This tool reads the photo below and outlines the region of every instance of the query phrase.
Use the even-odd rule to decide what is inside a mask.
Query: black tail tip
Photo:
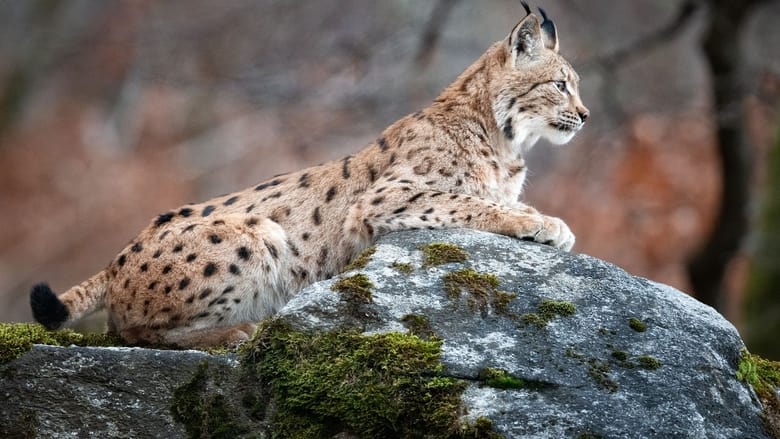
[[[46,283],[40,283],[32,287],[30,298],[30,303],[34,319],[50,330],[57,329],[67,320],[69,313],[67,308]]]

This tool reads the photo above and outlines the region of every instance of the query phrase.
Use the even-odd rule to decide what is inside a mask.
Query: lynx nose
[[[589,111],[585,108],[580,108],[582,109],[578,109],[577,112],[582,122],[584,123],[589,116]]]

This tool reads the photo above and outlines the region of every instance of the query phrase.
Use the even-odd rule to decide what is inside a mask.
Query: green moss
[[[573,303],[565,301],[560,301],[545,299],[537,306],[537,313],[527,313],[522,315],[521,319],[524,323],[534,325],[541,328],[544,327],[557,316],[564,317],[570,316],[576,313],[576,307]]]
[[[540,315],[553,317],[557,315],[563,317],[570,316],[576,313],[576,307],[572,302],[549,300],[543,300],[538,307]]]
[[[443,367],[440,361],[441,340],[423,340],[414,335],[397,333],[363,335],[355,331],[313,332],[300,332],[279,321],[271,321],[263,324],[251,346],[244,350],[243,364],[251,366],[255,380],[268,390],[275,412],[271,420],[271,427],[277,437],[302,437],[325,438],[344,431],[359,437],[456,437],[463,428],[459,421],[460,396],[465,387],[463,382],[443,375]]]
[[[504,291],[495,291],[494,294],[493,306],[496,312],[500,314],[508,314],[508,307],[509,303],[517,297],[517,294]]]
[[[372,302],[372,297],[371,290],[374,286],[365,274],[357,274],[350,277],[343,278],[335,282],[331,287],[332,290],[341,294],[342,298],[348,302],[356,304],[366,304]]]
[[[527,384],[523,379],[512,376],[506,370],[494,368],[485,368],[479,371],[479,379],[485,383],[488,386],[501,389],[519,389],[526,388]]]
[[[408,329],[410,334],[415,335],[423,339],[429,339],[436,336],[435,335],[427,317],[419,314],[407,314],[402,319],[404,326]]]
[[[501,439],[505,437],[493,430],[493,423],[489,418],[483,417],[478,417],[474,422],[464,425],[456,435],[453,435],[454,438],[465,439]]]
[[[627,352],[618,350],[614,350],[610,353],[612,358],[617,361],[618,365],[624,368],[631,369],[635,368],[636,364],[630,360]]]
[[[592,357],[588,362],[588,374],[598,385],[611,392],[617,391],[618,387],[617,383],[609,377],[611,369],[608,363]]]
[[[634,331],[639,332],[645,332],[647,328],[646,324],[641,320],[635,317],[633,317],[629,319],[629,325]]]
[[[618,332],[614,330],[610,330],[604,327],[600,327],[598,331],[600,335],[605,336],[612,335],[616,335],[617,333]]]
[[[587,373],[599,386],[611,392],[615,392],[618,388],[618,385],[609,375],[612,370],[608,360],[602,360],[593,357],[587,358],[584,354],[577,351],[572,347],[567,347],[564,355],[575,360],[579,363],[587,366]],[[617,351],[613,351],[613,358],[616,357],[622,358],[628,355],[623,352]]]
[[[376,251],[376,246],[370,246],[364,250],[353,259],[350,263],[346,265],[341,273],[353,270],[365,268],[368,263],[373,255]]]
[[[458,300],[463,292],[468,292],[467,302],[471,308],[480,310],[483,314],[487,313],[488,305],[491,304],[498,313],[506,313],[506,308],[508,304],[514,297],[510,297],[510,293],[501,292],[497,289],[499,285],[499,279],[494,275],[487,273],[481,273],[469,268],[465,268],[445,274],[442,278],[444,282],[444,290],[448,297],[453,300]]]
[[[763,406],[763,417],[766,428],[774,437],[780,438],[780,399],[777,395],[777,391],[780,386],[780,362],[767,360],[756,355],[750,354],[747,350],[743,350],[740,359],[736,376],[738,379],[747,383],[753,388],[761,401]]]
[[[83,334],[68,329],[55,331],[49,331],[39,324],[27,323],[0,323],[0,364],[8,362],[22,355],[31,349],[33,344],[41,344],[63,346],[75,345],[80,346],[121,346],[122,342],[118,337],[107,334]]]
[[[459,262],[463,262],[467,260],[470,255],[460,247],[454,244],[441,242],[429,243],[431,244],[422,245],[418,247],[423,253],[423,268],[426,268],[447,263]]]
[[[521,316],[521,321],[529,325],[533,325],[541,328],[546,326],[549,321],[545,319],[540,315],[536,313],[526,313]]]
[[[639,367],[650,370],[654,370],[659,368],[662,366],[661,362],[654,357],[649,355],[637,356],[637,360]]]
[[[750,354],[747,350],[743,350],[736,375],[738,379],[749,384],[759,393],[773,392],[778,387],[780,387],[780,362],[766,360],[758,356]]]
[[[208,366],[207,362],[202,362],[198,367],[195,373],[190,381],[174,389],[171,410],[173,418],[184,425],[189,437],[194,438],[208,437],[213,438],[232,438],[250,431],[249,427],[243,424],[238,420],[238,416],[226,401],[223,395],[207,390],[208,378]]]
[[[392,268],[403,274],[409,275],[409,274],[413,273],[414,269],[412,264],[408,263],[403,263],[396,261],[389,266]]]
[[[611,354],[612,357],[619,361],[625,361],[628,359],[628,355],[626,352],[622,351],[613,351]]]

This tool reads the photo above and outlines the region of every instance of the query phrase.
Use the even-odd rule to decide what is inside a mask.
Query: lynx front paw
[[[575,242],[575,237],[564,221],[558,218],[544,215],[539,215],[537,225],[534,230],[530,230],[520,236],[521,239],[533,241],[552,246],[565,251],[570,251]]]

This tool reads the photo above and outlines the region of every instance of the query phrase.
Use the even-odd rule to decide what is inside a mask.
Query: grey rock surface
[[[631,275],[610,264],[585,255],[561,253],[549,247],[482,232],[461,230],[400,232],[381,239],[372,258],[364,269],[342,274],[341,278],[364,272],[374,285],[372,304],[364,306],[357,317],[366,332],[406,331],[402,318],[410,313],[426,316],[434,333],[444,340],[442,360],[450,374],[470,381],[464,396],[468,419],[485,416],[493,420],[496,430],[508,437],[562,438],[587,434],[608,438],[764,438],[759,405],[753,392],[734,377],[743,343],[734,327],[713,309],[672,288]],[[299,328],[330,329],[351,323],[346,303],[330,288],[340,277],[310,286],[281,310],[281,316]],[[445,294],[443,276],[450,272],[465,268],[496,275],[500,281],[498,289],[517,295],[503,312],[488,302],[482,309],[470,305],[465,290],[454,300]],[[458,245],[471,255],[465,262],[422,268],[422,253],[417,246],[433,242],[445,242]],[[577,311],[571,316],[555,316],[544,328],[526,321],[525,314],[538,312],[537,306],[545,300],[565,301],[575,305]],[[477,378],[483,368],[499,368],[531,384],[530,389],[504,390],[481,385]],[[403,274],[391,267],[394,262],[409,263],[416,269],[410,274]],[[633,317],[646,325],[642,333],[630,326]]]
[[[174,389],[189,381],[200,364],[205,361],[212,373],[230,375],[238,364],[234,359],[224,356],[215,356],[199,351],[173,351],[132,348],[59,347],[35,345],[32,350],[20,358],[0,367],[0,437],[81,438],[164,438],[185,437],[185,428],[172,418],[170,409]]]
[[[405,231],[382,237],[367,265],[305,289],[281,310],[278,317],[297,329],[323,331],[348,327],[371,333],[393,331],[407,332],[408,315],[425,316],[431,332],[443,340],[442,358],[447,374],[467,382],[463,398],[466,422],[483,416],[492,420],[494,429],[509,438],[768,438],[762,428],[760,404],[752,390],[734,377],[743,343],[734,327],[713,310],[675,289],[633,276],[612,265],[585,255],[562,253],[545,246],[476,231]],[[241,371],[235,358],[192,351],[165,351],[130,348],[68,348],[36,346],[31,352],[0,367],[0,437],[185,437],[187,432],[171,418],[172,391],[191,380],[202,361],[208,363],[211,377],[225,377],[223,393],[235,407],[241,407],[240,392],[231,392],[230,385],[240,389]],[[465,269],[496,276],[499,286],[485,288],[482,295],[445,288],[445,277]],[[425,267],[419,246],[434,242],[452,243],[469,252],[466,261]],[[362,273],[373,283],[371,303],[355,305],[330,288],[335,282]],[[503,389],[487,386],[484,376],[487,369],[501,369],[525,383],[523,388]],[[572,315],[561,311],[544,316],[539,306],[547,301],[575,310]],[[413,270],[407,274],[393,267],[408,263]]]

